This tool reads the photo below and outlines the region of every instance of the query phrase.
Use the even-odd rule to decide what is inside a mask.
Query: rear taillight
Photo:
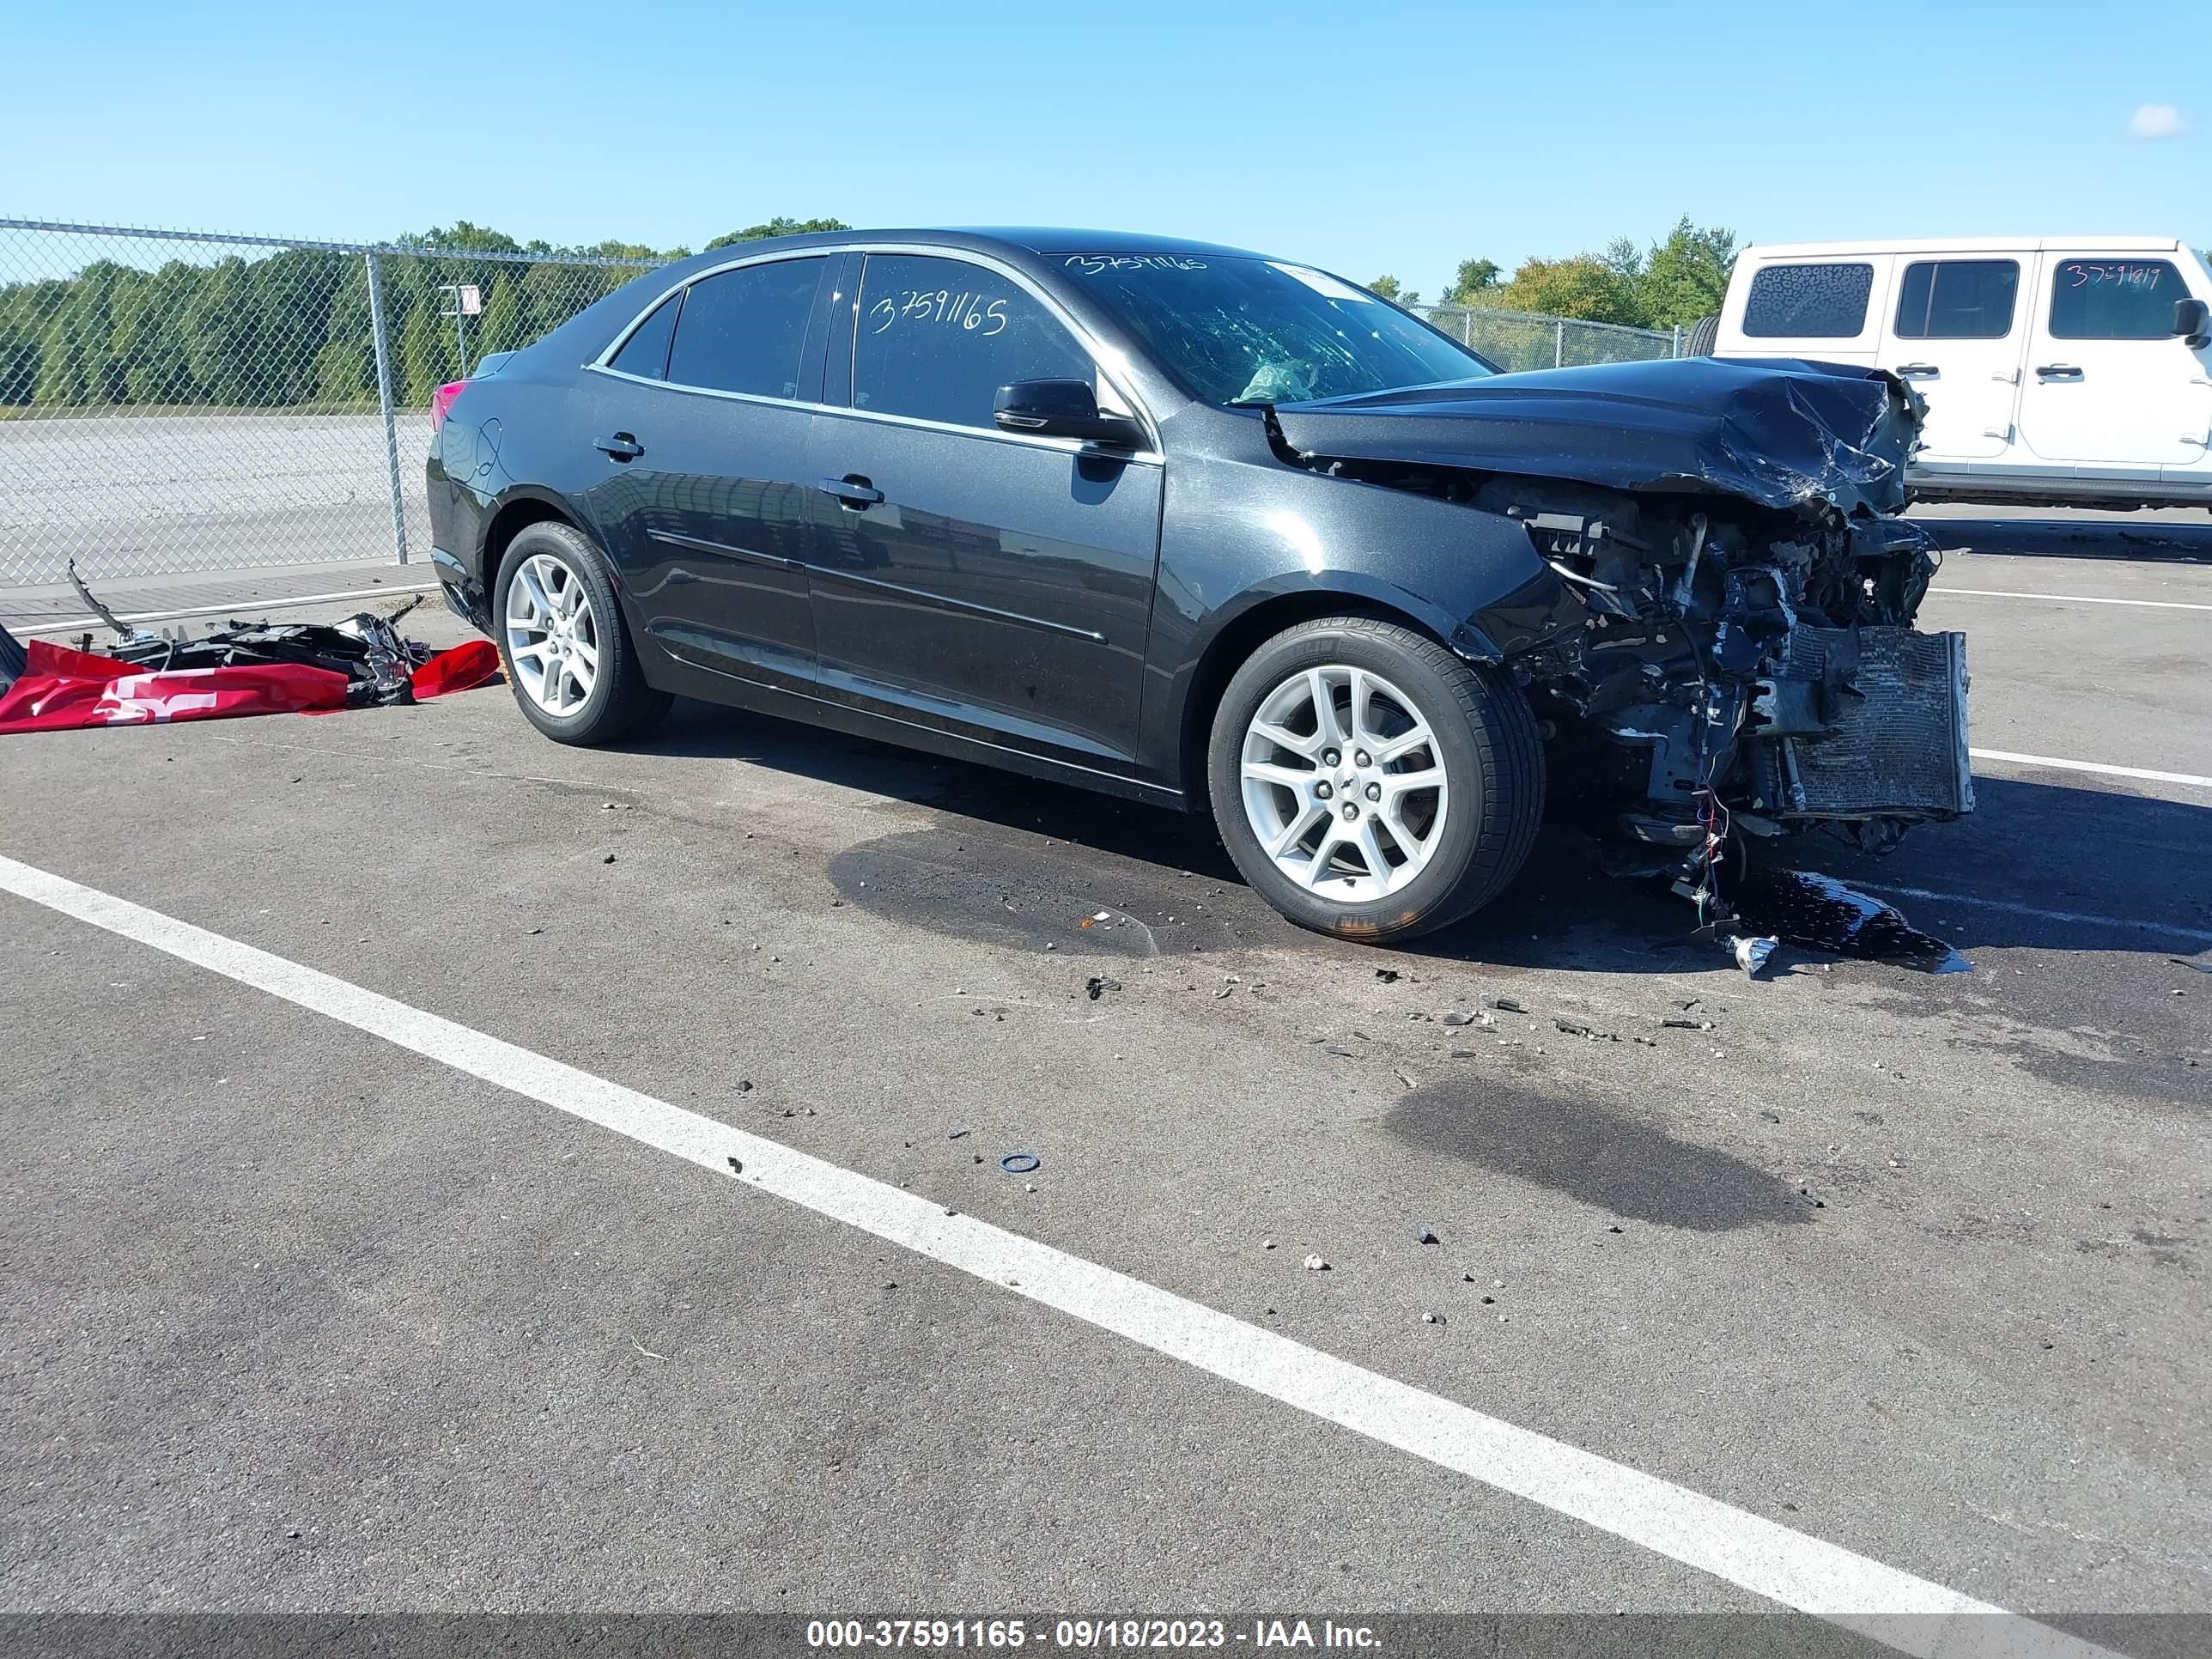
[[[441,428],[453,403],[465,389],[469,382],[463,380],[441,386],[434,392],[429,412],[434,434]]]

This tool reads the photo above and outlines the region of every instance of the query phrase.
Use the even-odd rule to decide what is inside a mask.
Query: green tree
[[[449,228],[434,227],[424,233],[398,237],[396,245],[413,248],[483,251],[514,253],[526,251],[510,236],[463,219]]]
[[[187,301],[179,319],[185,360],[201,400],[220,406],[241,406],[255,401],[255,388],[264,372],[258,351],[259,331],[245,259],[232,255],[205,269]]]
[[[87,266],[69,283],[62,299],[43,318],[40,330],[38,375],[33,400],[43,405],[77,407],[120,400],[124,393],[123,377],[112,355],[113,298],[118,289],[140,274],[109,260]]]
[[[137,404],[183,404],[200,401],[200,392],[185,351],[182,319],[205,274],[204,269],[173,259],[157,271],[118,289],[112,299],[111,350],[122,375],[124,400]]]
[[[1403,290],[1398,278],[1384,274],[1373,279],[1366,285],[1370,290],[1382,298],[1400,306],[1410,307],[1420,304],[1420,297],[1418,291]]]
[[[1467,306],[1497,303],[1496,295],[1500,282],[1501,268],[1496,262],[1485,258],[1463,260],[1458,265],[1453,283],[1444,293],[1443,302],[1449,305]]]
[[[1718,311],[1726,290],[1737,246],[1735,232],[1723,228],[1698,228],[1685,215],[1662,243],[1653,246],[1637,282],[1641,307],[1651,325],[1662,327],[1685,326]]]
[[[847,230],[852,228],[836,219],[823,218],[802,221],[780,216],[769,221],[719,236],[706,243],[704,251],[711,251],[745,241],[795,234]]]
[[[1506,308],[1559,317],[1620,324],[1641,325],[1644,315],[1634,283],[1605,258],[1586,253],[1553,261],[1533,258],[1524,262],[1498,295],[1498,303]]]
[[[263,404],[287,405],[308,401],[317,394],[319,382],[318,356],[330,337],[332,312],[347,276],[345,257],[319,249],[285,250],[246,266],[246,348],[253,363],[246,390],[249,402]]]
[[[40,318],[43,303],[50,304],[62,285],[52,283],[15,284],[0,289],[0,405],[21,405],[31,403],[40,371]]]
[[[509,269],[503,269],[493,283],[483,310],[475,345],[476,356],[516,349],[528,343],[531,337],[524,331],[520,284],[509,275]]]
[[[446,320],[439,317],[434,305],[411,306],[400,331],[398,363],[394,370],[394,399],[410,408],[427,408],[436,388],[453,378],[455,345],[445,331]]]

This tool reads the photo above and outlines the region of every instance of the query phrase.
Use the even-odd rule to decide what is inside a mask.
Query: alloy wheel
[[[600,647],[597,623],[588,592],[579,573],[556,556],[539,552],[524,560],[508,586],[505,619],[508,655],[524,690],[543,710],[563,718],[579,713],[590,697],[599,670]]]
[[[1249,823],[1266,854],[1285,876],[1320,896],[1346,902],[1366,902],[1395,892],[1419,876],[1440,843],[1449,803],[1449,784],[1433,732],[1413,700],[1390,681],[1366,669],[1332,664],[1303,671],[1282,681],[1260,703],[1248,725],[1241,755],[1241,795]]]

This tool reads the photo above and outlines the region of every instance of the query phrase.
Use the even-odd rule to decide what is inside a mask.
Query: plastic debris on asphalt
[[[1779,943],[1778,938],[1771,936],[1753,937],[1729,935],[1723,941],[1723,946],[1730,951],[1736,963],[1748,977],[1756,978],[1765,969]]]
[[[498,652],[489,641],[477,639],[441,653],[402,637],[392,623],[411,604],[389,617],[363,612],[335,625],[232,622],[195,640],[180,629],[157,635],[124,624],[76,580],[79,595],[118,636],[104,654],[34,639],[22,644],[0,628],[0,733],[146,724],[416,702],[483,684],[499,673]]]

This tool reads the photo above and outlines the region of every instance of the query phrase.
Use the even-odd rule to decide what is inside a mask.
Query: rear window
[[[2131,340],[2166,338],[2173,335],[2173,303],[2190,295],[2174,265],[2169,262],[2069,259],[2061,262],[2054,273],[2049,330],[2054,338]]]
[[[2019,282],[2019,264],[2011,259],[1921,261],[1907,265],[1902,280],[1894,332],[1900,338],[2002,338],[2010,332]]]
[[[667,380],[678,385],[781,398],[796,398],[808,319],[826,260],[819,257],[778,261],[723,272],[694,283],[685,295],[668,363]]]
[[[1753,337],[1852,338],[1863,331],[1874,270],[1869,263],[1770,265],[1755,273],[1747,303],[1742,331]]]
[[[633,333],[608,365],[615,370],[647,379],[664,379],[671,342],[683,298],[681,291],[664,301]]]

